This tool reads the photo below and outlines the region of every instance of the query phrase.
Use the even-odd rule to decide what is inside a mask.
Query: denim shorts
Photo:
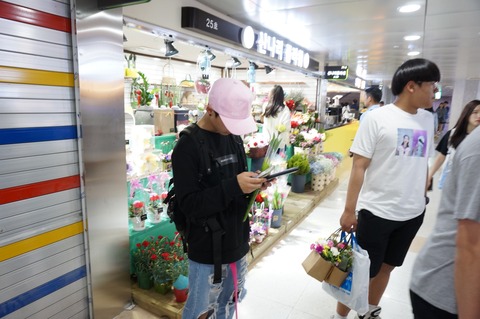
[[[235,311],[234,285],[232,273],[230,265],[226,264],[222,265],[222,279],[220,283],[213,284],[214,266],[211,264],[201,264],[189,259],[189,288],[188,297],[182,315],[182,319],[196,319],[205,313],[209,314],[206,318],[217,319],[232,319]],[[244,297],[246,290],[244,289],[245,277],[247,273],[247,260],[245,256],[236,262],[238,283],[238,303]]]

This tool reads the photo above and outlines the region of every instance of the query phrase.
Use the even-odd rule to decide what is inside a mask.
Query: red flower
[[[144,205],[144,203],[140,201],[135,201],[133,204],[134,207],[137,208],[142,208]]]
[[[136,246],[137,248],[141,248],[141,244],[139,243],[137,243]]]
[[[291,110],[293,110],[295,108],[295,104],[294,100],[290,99],[290,100],[285,101],[285,105]]]
[[[255,201],[261,203],[263,202],[263,198],[259,192],[256,196]]]
[[[154,255],[151,255],[151,260],[156,260],[157,259],[157,255],[156,254],[152,254]]]
[[[158,238],[159,239],[161,240],[163,237],[162,235],[159,235]]]
[[[299,126],[299,123],[295,121],[291,121],[291,128],[295,128]]]
[[[259,145],[258,144],[257,142],[254,142],[254,145],[255,147]]]
[[[170,254],[167,252],[165,252],[161,254],[162,258],[167,261],[170,261]]]
[[[161,198],[162,200],[166,198],[168,194],[167,192],[163,192],[161,195]]]
[[[150,243],[148,243],[150,242],[146,240],[142,242],[142,246],[147,247],[148,247]]]

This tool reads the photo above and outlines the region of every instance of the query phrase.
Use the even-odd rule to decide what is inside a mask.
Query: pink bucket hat
[[[253,94],[245,84],[239,80],[228,78],[220,78],[213,83],[208,95],[208,102],[211,108],[219,114],[226,128],[234,135],[241,135],[257,131],[257,127],[251,113],[251,108],[253,100]]]

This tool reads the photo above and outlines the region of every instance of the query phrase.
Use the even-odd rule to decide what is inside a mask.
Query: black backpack
[[[190,225],[193,221],[187,219],[186,215],[182,212],[176,199],[174,183],[174,176],[169,181],[169,190],[167,196],[163,201],[167,206],[167,213],[171,222],[173,222],[182,239],[184,251],[188,252],[187,240]],[[198,179],[199,183],[207,175],[212,174],[212,167],[213,155],[209,151],[207,143],[201,129],[194,123],[183,129],[180,133],[180,137],[186,134],[192,138],[197,146],[201,161]],[[208,218],[203,222],[209,227],[205,230],[212,233],[213,239],[214,277],[214,283],[219,283],[221,280],[221,242],[224,231],[217,220],[216,216]],[[232,135],[232,137],[238,147],[243,149],[243,142],[239,136]],[[243,159],[242,165],[246,168],[246,160]]]

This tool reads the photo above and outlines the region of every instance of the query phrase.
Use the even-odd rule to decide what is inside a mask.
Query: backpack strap
[[[202,131],[196,123],[192,123],[186,127],[180,132],[180,136],[185,135],[183,134],[190,136],[198,146],[201,156],[200,161],[199,180],[200,182],[204,175],[208,175],[212,173],[211,162],[211,155],[209,152],[206,142],[205,137]]]
[[[221,255],[222,249],[222,237],[225,232],[219,223],[216,217],[210,217],[205,221],[208,227],[207,232],[209,229],[212,233],[213,256],[214,262],[214,278],[213,283],[220,283],[221,281],[222,253]]]

